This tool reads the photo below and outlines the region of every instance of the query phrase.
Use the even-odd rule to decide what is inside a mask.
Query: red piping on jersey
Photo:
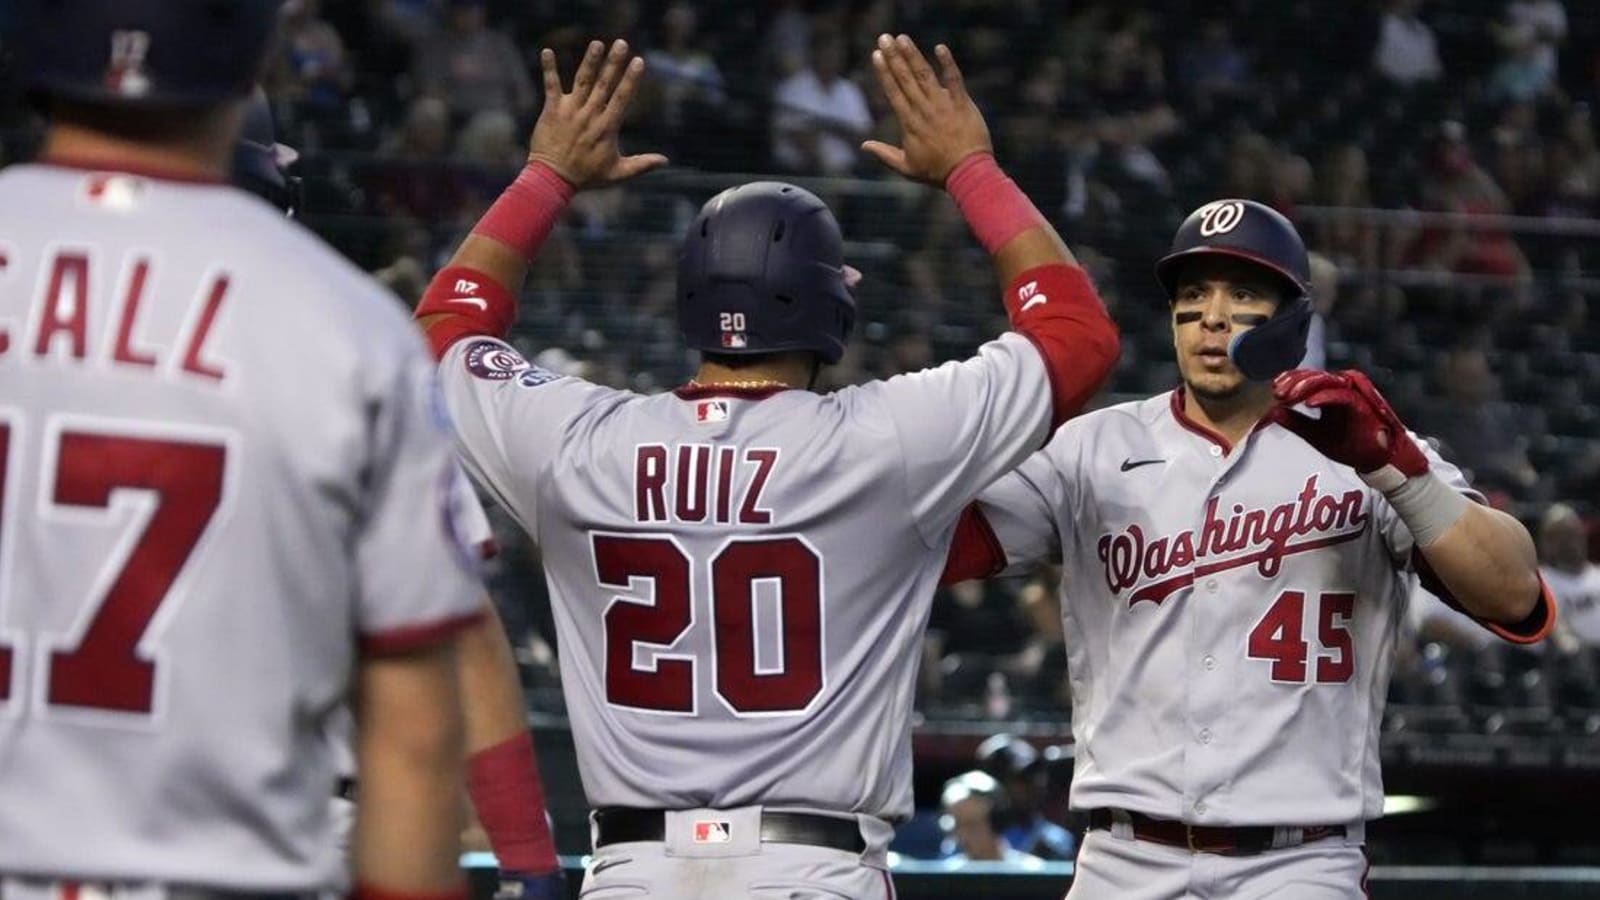
[[[684,385],[677,388],[672,392],[679,398],[685,400],[705,399],[711,397],[733,397],[751,400],[762,400],[782,392],[801,389],[788,386],[778,386],[744,387],[729,385]]]
[[[228,182],[224,177],[195,174],[191,172],[182,172],[162,166],[102,160],[90,160],[66,155],[54,155],[38,159],[38,164],[49,167],[110,174],[124,174],[183,184],[208,185],[223,185]]]
[[[359,640],[360,649],[363,655],[382,655],[403,653],[426,648],[442,643],[464,630],[478,624],[482,619],[481,609],[469,613],[432,622],[400,627],[362,634]]]
[[[1204,438],[1210,442],[1222,448],[1224,454],[1231,454],[1234,445],[1225,436],[1193,420],[1186,414],[1186,389],[1180,385],[1171,394],[1170,403],[1172,414],[1180,426]],[[1252,426],[1251,432],[1262,429],[1272,422],[1269,416],[1264,416]]]
[[[1232,450],[1232,444],[1226,437],[1188,417],[1185,408],[1185,389],[1181,385],[1172,392],[1170,400],[1171,411],[1175,419],[1180,426],[1204,438],[1210,442],[1222,448],[1224,454],[1230,454]]]

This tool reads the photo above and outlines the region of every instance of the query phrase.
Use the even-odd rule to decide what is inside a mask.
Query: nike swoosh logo
[[[1039,294],[1030,299],[1021,307],[1021,311],[1025,311],[1035,306],[1047,303],[1047,295]]]
[[[632,858],[610,858],[608,859],[597,859],[591,865],[591,875],[597,875],[603,871],[614,866],[632,862]]]
[[[477,297],[461,296],[450,298],[445,302],[473,305],[482,310],[486,311],[487,307],[486,300]]]
[[[1128,458],[1121,463],[1120,469],[1123,473],[1140,467],[1157,464],[1164,463],[1165,459],[1158,459],[1135,460]]]

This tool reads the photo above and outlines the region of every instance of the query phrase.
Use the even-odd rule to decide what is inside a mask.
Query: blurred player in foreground
[[[0,674],[0,891],[8,900],[74,897],[82,881],[121,897],[313,896],[350,887],[328,809],[335,773],[325,737],[328,718],[354,695],[363,786],[353,849],[357,897],[437,899],[465,894],[458,862],[463,728],[454,658],[457,635],[480,619],[482,589],[469,548],[454,531],[454,470],[429,358],[393,299],[327,247],[266,205],[225,184],[240,124],[278,9],[272,0],[29,0],[21,9],[28,84],[45,102],[51,120],[40,162],[0,172]]]

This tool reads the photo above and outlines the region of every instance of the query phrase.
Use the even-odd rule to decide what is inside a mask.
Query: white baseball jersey
[[[441,363],[443,389],[470,469],[540,545],[553,606],[568,710],[588,800],[594,805],[661,808],[804,807],[904,819],[911,811],[910,717],[919,643],[957,517],[978,490],[1041,445],[1049,429],[1051,401],[1043,359],[1027,338],[1008,333],[971,360],[821,396],[804,390],[721,392],[701,389],[644,397],[531,367],[506,344],[486,339],[459,340]]]
[[[1063,571],[1061,596],[1077,751],[1070,805],[1076,809],[1123,808],[1166,819],[1213,825],[1306,825],[1353,823],[1382,813],[1378,731],[1395,645],[1410,586],[1411,535],[1381,494],[1280,425],[1258,426],[1237,449],[1184,417],[1181,391],[1090,413],[1063,426],[1048,446],[981,494],[982,509],[1012,565],[1059,558]],[[1460,472],[1428,449],[1428,459],[1440,478],[1470,494]]]
[[[396,301],[325,245],[257,199],[228,187],[46,166],[17,166],[0,174],[0,798],[0,873],[273,890],[335,887],[345,876],[327,812],[335,775],[324,726],[346,697],[360,643],[375,651],[426,646],[476,617],[482,593],[466,546],[453,533],[453,465],[429,358]]]
[[[1540,566],[1540,573],[1558,605],[1562,622],[1584,645],[1600,645],[1600,566],[1586,562],[1580,572],[1573,573],[1548,565]]]

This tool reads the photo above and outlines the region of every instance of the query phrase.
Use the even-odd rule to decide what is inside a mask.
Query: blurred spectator
[[[289,0],[282,8],[282,34],[279,53],[268,76],[273,95],[302,105],[310,111],[325,114],[344,111],[346,93],[354,82],[344,43],[338,31],[321,17],[321,0]]]
[[[377,0],[373,4],[375,22],[388,37],[415,48],[419,47],[427,40],[436,34],[438,26],[438,0]]]
[[[1310,196],[1313,178],[1310,165],[1303,158],[1284,149],[1262,134],[1245,130],[1234,136],[1228,155],[1227,195],[1260,201],[1289,216],[1293,216],[1295,206]]]
[[[388,215],[408,216],[430,224],[448,224],[462,213],[464,188],[460,178],[447,165],[448,143],[451,135],[449,110],[441,99],[423,96],[412,103],[401,130],[383,145],[373,188],[378,209]]]
[[[1005,809],[994,817],[1002,828],[1001,837],[1009,847],[1045,860],[1071,861],[1075,853],[1076,841],[1072,833],[1044,817],[1042,810],[1045,795],[1047,775],[1044,759],[1026,739],[1001,732],[988,738],[977,747],[978,766],[999,784],[1006,797]]]
[[[1570,505],[1558,503],[1551,505],[1541,519],[1537,537],[1541,575],[1558,603],[1558,643],[1566,644],[1569,650],[1573,644],[1600,646],[1600,567],[1588,559],[1588,538],[1584,522]]]
[[[421,297],[431,275],[425,271],[421,262],[410,256],[401,256],[388,265],[372,272],[373,277],[391,291],[409,307],[413,307]]]
[[[1380,19],[1378,40],[1373,55],[1373,65],[1382,76],[1401,86],[1410,86],[1439,79],[1443,73],[1434,32],[1418,15],[1422,0],[1387,0]]]
[[[1474,482],[1484,485],[1497,484],[1528,491],[1539,478],[1526,454],[1528,425],[1510,406],[1498,402],[1499,384],[1482,349],[1464,348],[1453,351],[1446,357],[1440,373],[1446,399],[1425,409],[1419,417],[1420,430],[1442,440],[1449,458],[1468,471]]]
[[[1179,81],[1183,89],[1202,102],[1222,97],[1229,97],[1243,92],[1249,88],[1250,65],[1246,55],[1234,41],[1227,19],[1213,18],[1203,23],[1198,41],[1188,45],[1183,49],[1178,61]]]
[[[1532,47],[1533,63],[1553,81],[1559,73],[1558,47],[1565,41],[1568,31],[1567,15],[1561,0],[1511,0],[1505,8],[1505,21],[1499,30],[1499,38],[1507,46],[1523,42]]]
[[[643,106],[651,120],[645,124],[647,131],[661,137],[654,145],[673,156],[680,137],[716,141],[716,134],[701,135],[695,125],[714,122],[718,110],[726,103],[723,77],[713,57],[698,40],[695,6],[685,2],[675,2],[662,13],[658,45],[644,54],[650,75],[644,87],[653,94]]]
[[[421,91],[442,96],[453,114],[464,117],[483,110],[496,109],[507,111],[520,118],[529,116],[534,110],[535,97],[527,65],[514,44],[504,33],[488,28],[484,0],[448,0],[445,29],[422,42],[416,61],[416,75]]]
[[[463,183],[472,203],[485,205],[494,199],[526,161],[528,150],[512,116],[504,110],[485,110],[474,114],[461,131],[456,143],[455,158],[464,166]]]
[[[461,131],[456,144],[456,157],[467,166],[499,173],[519,170],[524,163],[529,151],[519,135],[515,119],[505,110],[493,109],[474,114]]]
[[[1319,205],[1340,210],[1327,215],[1315,230],[1317,247],[1337,266],[1351,269],[1369,279],[1379,264],[1379,235],[1376,227],[1361,218],[1362,213],[1374,205],[1371,193],[1367,153],[1357,142],[1334,144],[1319,164],[1315,201]]]
[[[1011,847],[1000,832],[1000,825],[1007,813],[1004,796],[998,784],[992,777],[981,771],[970,771],[947,781],[941,794],[942,814],[939,822],[946,836],[943,847],[946,859],[957,864],[969,861],[1002,861],[1019,865],[1038,866],[1042,861],[1038,858]]]
[[[1550,66],[1550,58],[1540,52],[1546,48],[1529,28],[1508,28],[1502,34],[1503,55],[1489,79],[1488,97],[1496,101],[1529,101],[1541,98],[1551,93],[1555,85],[1555,71]]]
[[[1421,191],[1421,205],[1424,210],[1448,212],[1464,216],[1497,215],[1512,213],[1507,196],[1476,161],[1459,122],[1443,122],[1429,154]],[[1503,227],[1483,227],[1462,219],[1448,225],[1425,228],[1408,250],[1411,262],[1434,271],[1497,276],[1525,282],[1529,275],[1528,261]]]
[[[1589,106],[1576,103],[1566,114],[1559,135],[1551,146],[1548,170],[1551,177],[1545,214],[1553,216],[1593,217],[1600,208],[1600,156]]]
[[[996,656],[1016,651],[1029,634],[1029,626],[1018,607],[1017,596],[1010,583],[996,580],[972,580],[950,586],[935,604],[930,619],[930,629],[943,633],[946,652],[973,653]]]
[[[856,83],[845,76],[844,42],[837,33],[821,30],[812,36],[809,65],[779,83],[773,95],[773,152],[776,162],[785,170],[796,173],[838,175],[849,174],[862,159],[858,146],[874,126],[864,93]]]
[[[1537,109],[1531,101],[1505,103],[1491,134],[1491,170],[1493,178],[1505,192],[1510,209],[1519,214],[1533,214],[1538,212],[1545,186],[1545,163],[1543,142],[1537,130]]]
[[[797,74],[806,67],[812,38],[812,22],[806,11],[806,4],[801,0],[779,0],[769,5],[767,30],[765,38],[765,51],[767,59],[776,80],[781,81]]]

